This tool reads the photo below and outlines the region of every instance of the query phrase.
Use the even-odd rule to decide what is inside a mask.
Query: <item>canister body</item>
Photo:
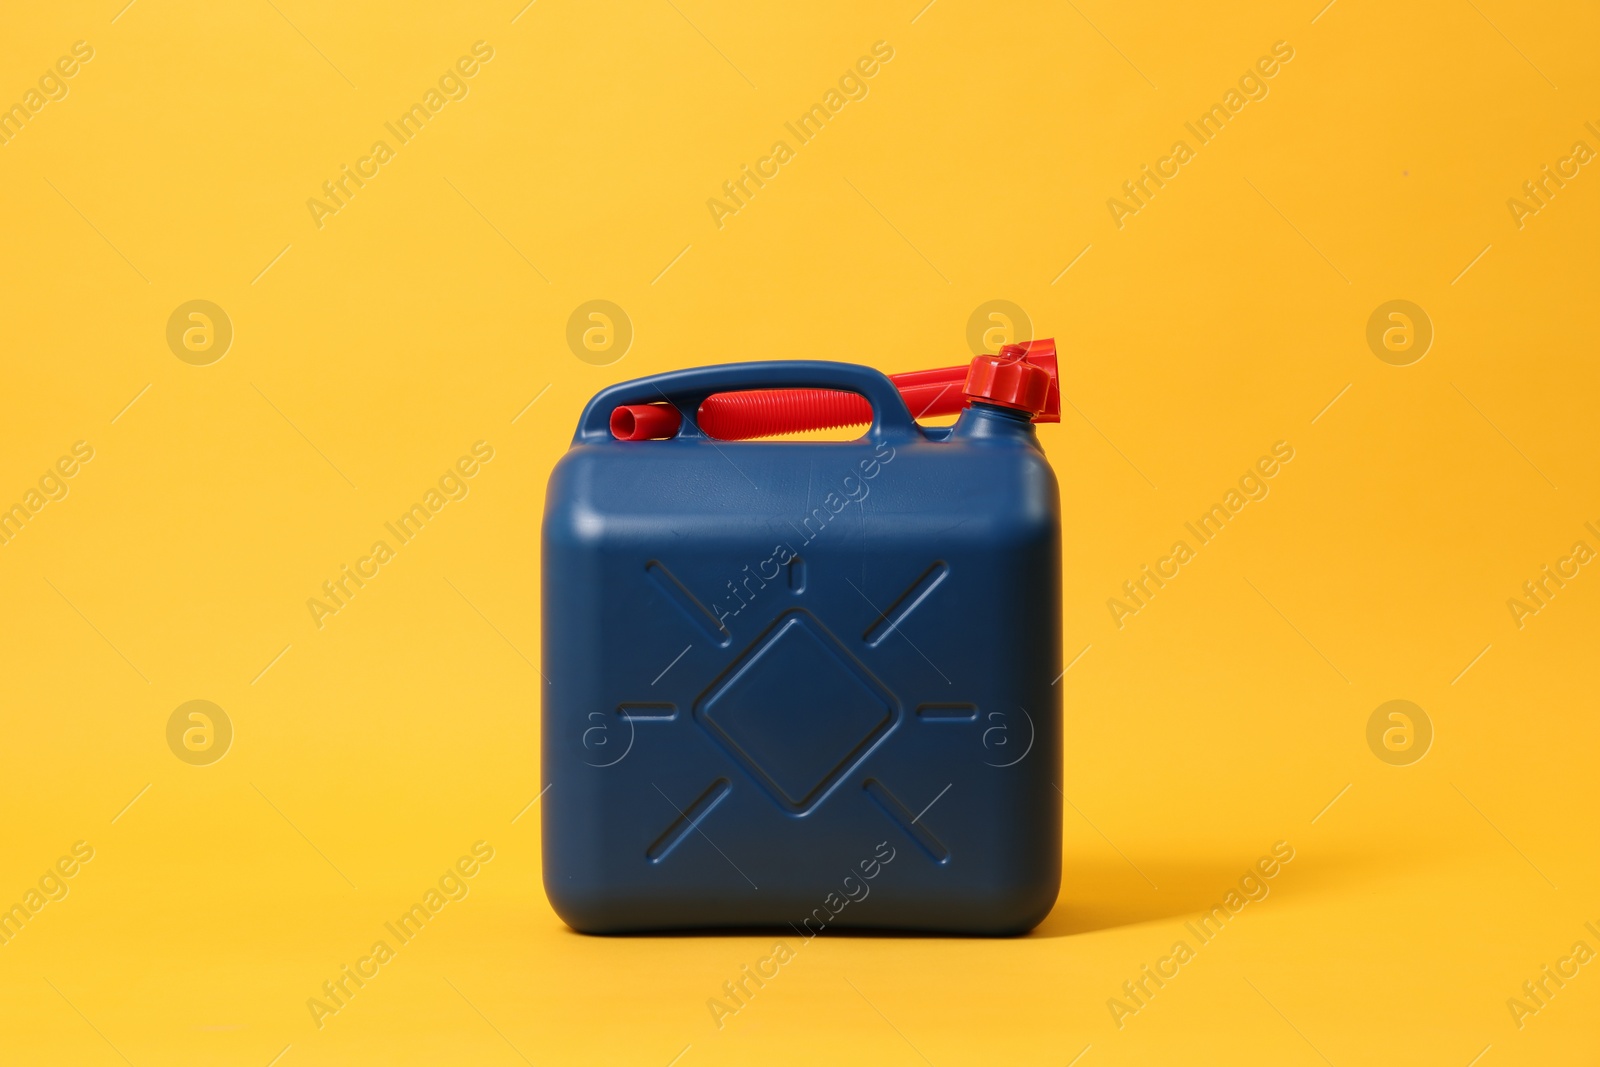
[[[576,930],[599,933],[699,928],[892,928],[979,934],[1020,934],[1049,913],[1061,880],[1060,520],[1057,482],[1030,429],[988,412],[967,412],[953,434],[874,430],[856,442],[578,441],[551,475],[543,533],[543,828],[545,889],[557,913]]]

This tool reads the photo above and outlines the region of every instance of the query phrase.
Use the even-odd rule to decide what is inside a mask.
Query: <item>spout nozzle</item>
[[[669,438],[676,435],[681,425],[681,416],[677,410],[666,404],[621,405],[612,411],[610,418],[610,429],[614,438],[624,441],[639,441]]]

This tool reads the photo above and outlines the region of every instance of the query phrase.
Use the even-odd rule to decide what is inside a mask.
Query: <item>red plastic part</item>
[[[667,438],[676,435],[682,419],[675,409],[665,404],[621,405],[613,411],[610,418],[610,429],[616,440],[635,441]]]
[[[915,419],[955,415],[973,398],[1031,412],[1035,422],[1059,422],[1060,407],[1056,350],[1053,338],[1004,347],[998,356],[978,356],[969,365],[890,375]],[[871,423],[872,410],[868,401],[857,393],[809,388],[751,390],[713,394],[703,402],[696,417],[706,435],[721,440],[741,440]],[[616,439],[633,441],[666,438],[677,434],[681,420],[678,411],[666,403],[619,406],[611,415],[611,430]]]
[[[967,403],[963,387],[967,373],[967,367],[953,367],[932,371],[911,372],[891,376],[914,418],[920,419],[957,414]]]
[[[971,399],[1026,412],[1030,417],[1039,415],[1046,409],[1053,377],[1045,368],[1028,360],[1024,346],[1006,346],[997,356],[981,355],[973,359],[966,383],[966,394]]]
[[[756,390],[715,394],[704,400],[697,415],[700,428],[709,436],[721,440],[744,440],[812,430],[870,424],[872,420],[872,407],[864,397],[850,392],[812,388]],[[957,414],[967,402],[962,388],[967,374],[966,366],[891,375],[914,418],[929,418]]]
[[[1049,375],[1049,387],[1043,410],[1036,414],[1033,421],[1037,423],[1060,423],[1060,399],[1058,366],[1056,346],[1053,338],[1046,338],[1004,348],[1002,352],[1016,348],[1021,349],[1027,362],[1043,368]]]
[[[724,440],[743,440],[781,434],[869,423],[872,417],[871,404],[863,397],[852,392],[807,388],[754,390],[716,394],[706,398],[699,409],[698,422],[702,431],[712,438]]]

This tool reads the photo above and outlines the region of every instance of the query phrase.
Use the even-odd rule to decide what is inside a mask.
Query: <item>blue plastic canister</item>
[[[974,402],[951,428],[919,428],[889,378],[865,366],[819,361],[772,361],[711,366],[643,378],[602,390],[584,409],[574,441],[550,476],[543,530],[543,863],[545,889],[555,910],[572,928],[593,934],[692,928],[789,927],[808,936],[829,927],[892,928],[974,934],[1021,934],[1045,917],[1058,895],[1061,856],[1060,521],[1058,485],[1026,413]],[[717,441],[701,433],[693,418],[704,398],[720,391],[803,387],[854,391],[871,401],[875,421],[855,442]],[[615,441],[607,421],[616,406],[665,401],[679,409],[683,425],[671,440]]]

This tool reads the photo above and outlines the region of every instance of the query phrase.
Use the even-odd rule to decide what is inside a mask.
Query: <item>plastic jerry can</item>
[[[1026,933],[1056,901],[1061,868],[1060,523],[1058,484],[1031,424],[1055,394],[1053,345],[1046,376],[1022,347],[972,362],[954,427],[919,427],[895,382],[869,367],[821,360],[735,363],[654,375],[604,389],[585,406],[573,442],[550,476],[543,527],[543,875],[551,906],[575,930],[597,933],[765,927],[810,934],[843,927],[996,935]],[[827,390],[870,405],[871,426],[855,441],[719,441],[699,425],[707,400],[747,390]],[[666,440],[617,440],[611,416],[626,406],[655,405],[670,423]]]

